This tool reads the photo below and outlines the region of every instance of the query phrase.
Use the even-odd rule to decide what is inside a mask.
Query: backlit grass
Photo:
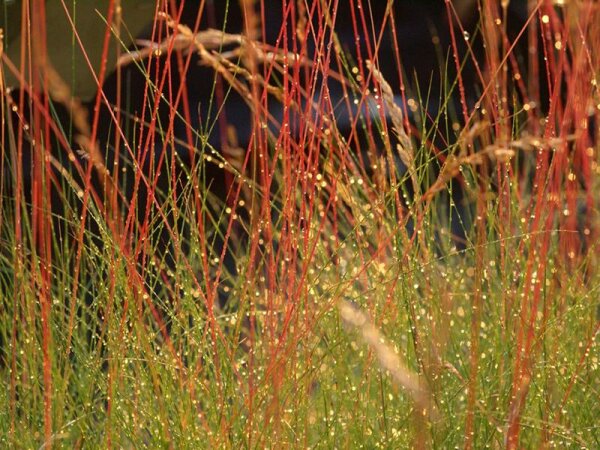
[[[309,448],[593,448],[600,447],[598,333],[600,329],[598,253],[599,61],[594,49],[600,45],[599,10],[597,2],[529,2],[529,15],[514,34],[506,3],[480,2],[474,20],[460,13],[461,2],[447,2],[444,17],[450,21],[449,48],[438,47],[441,87],[403,72],[395,20],[415,20],[386,14],[384,27],[373,26],[367,0],[347,2],[286,2],[288,15],[276,43],[265,43],[260,30],[265,18],[258,1],[232,2],[228,8],[244,8],[245,27],[234,34],[182,25],[175,2],[158,2],[151,42],[138,42],[136,50],[120,48],[116,74],[141,73],[146,79],[142,110],[132,110],[138,99],[97,94],[87,115],[84,103],[70,102],[69,88],[48,62],[34,58],[34,71],[21,75],[22,89],[2,93],[2,208],[0,212],[0,372],[7,388],[0,391],[0,444],[13,448]],[[187,92],[196,83],[210,84],[207,112],[199,125]],[[238,98],[250,110],[251,124],[228,122],[220,105]],[[378,47],[395,48],[396,80],[384,77]],[[177,81],[198,62],[211,70],[211,79]],[[343,27],[370,44],[353,48],[335,34]],[[106,29],[104,52],[119,42],[117,30]],[[19,73],[20,62],[4,56],[2,70]],[[351,9],[351,25],[335,22],[341,7]],[[119,10],[112,1],[105,23],[119,23]],[[57,109],[66,107],[73,120],[59,123]],[[44,21],[39,9],[24,10],[24,17]],[[211,144],[214,135],[221,135],[221,149]],[[41,39],[35,27],[23,33]],[[99,83],[110,74],[100,68]]]

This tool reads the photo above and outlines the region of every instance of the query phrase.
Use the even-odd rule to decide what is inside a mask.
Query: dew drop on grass
[[[465,41],[469,41],[470,37],[470,35],[467,31],[463,31],[463,37]]]

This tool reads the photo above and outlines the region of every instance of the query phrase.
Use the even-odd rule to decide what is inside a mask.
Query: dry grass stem
[[[381,332],[374,326],[365,313],[347,301],[340,300],[339,307],[342,320],[347,324],[357,329],[360,333],[363,340],[375,353],[382,369],[390,373],[395,383],[401,387],[408,393],[415,403],[418,408],[423,411],[428,410],[430,402],[430,395],[429,391],[420,380],[418,375],[413,372],[403,363],[398,355],[389,345],[385,343],[385,339]]]

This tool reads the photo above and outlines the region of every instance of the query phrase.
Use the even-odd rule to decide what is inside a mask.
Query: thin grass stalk
[[[52,339],[50,326],[51,310],[50,286],[52,277],[49,269],[52,264],[52,258],[50,241],[52,233],[51,229],[50,210],[50,174],[48,161],[45,157],[45,152],[49,152],[50,138],[49,128],[42,118],[40,111],[37,107],[33,112],[33,123],[34,137],[36,144],[33,149],[34,175],[36,180],[33,184],[32,191],[32,202],[35,208],[32,212],[33,242],[36,251],[32,255],[31,263],[34,268],[34,276],[31,285],[39,300],[42,342],[43,388],[43,401],[44,443],[48,448],[52,448],[53,424],[53,409],[52,405],[53,395],[52,357],[51,353]],[[45,67],[46,51],[45,7],[43,2],[33,1],[33,7],[31,37],[33,60],[33,66],[32,83],[34,92],[47,92],[47,85],[44,79],[40,79],[39,71]],[[43,107],[48,112],[48,102],[46,98]]]
[[[426,448],[427,445],[423,434],[427,420],[422,418],[432,417],[436,414],[432,407],[429,390],[419,376],[406,367],[397,354],[385,341],[381,333],[370,321],[364,313],[345,300],[339,300],[340,316],[345,323],[357,329],[365,343],[374,352],[381,367],[385,371],[389,372],[394,382],[405,390],[415,404],[414,416],[415,420],[415,448]]]

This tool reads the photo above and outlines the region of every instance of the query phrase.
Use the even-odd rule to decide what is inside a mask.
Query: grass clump
[[[187,22],[175,2],[157,2],[151,37],[125,49],[119,8],[112,6],[104,17],[104,57],[117,46],[114,75],[101,63],[97,83],[108,80],[89,103],[76,101],[47,56],[31,46],[23,48],[36,70],[19,73],[19,62],[4,54],[2,69],[18,75],[20,90],[2,92],[2,207],[0,215],[0,372],[8,387],[0,393],[0,442],[9,447],[114,447],[227,448],[231,447],[416,448],[593,448],[598,445],[598,267],[598,60],[592,49],[600,45],[599,12],[596,2],[530,2],[525,18],[515,18],[508,4],[447,2],[442,13],[447,33],[436,35],[442,70],[437,84],[407,76],[395,29],[400,29],[394,3],[381,11],[374,2],[350,1],[346,11],[335,2],[288,2],[275,39],[268,39],[266,1],[227,5],[243,18],[235,32],[224,22],[203,27],[212,11],[202,8]],[[43,13],[23,7],[23,17],[43,23]],[[131,82],[136,75],[144,80],[139,99]],[[34,26],[22,35],[45,40]],[[193,105],[194,89],[209,93]],[[392,70],[383,56],[391,48]]]

